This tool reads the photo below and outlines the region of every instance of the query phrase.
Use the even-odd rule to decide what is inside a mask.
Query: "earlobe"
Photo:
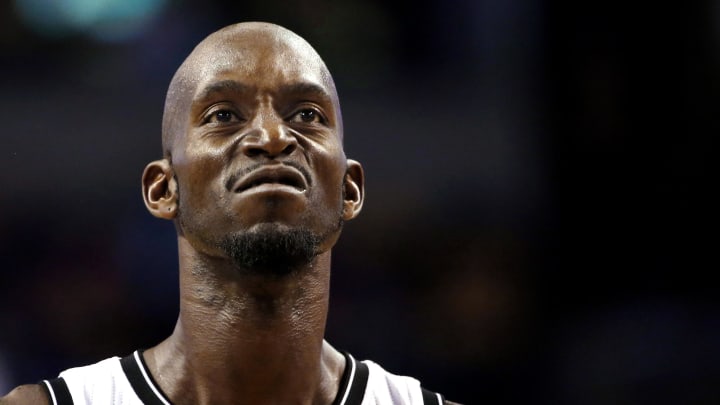
[[[343,219],[346,221],[355,218],[361,211],[364,200],[364,174],[363,169],[360,163],[354,160],[348,159],[347,164],[347,170],[345,175],[344,184]]]
[[[177,215],[177,185],[173,173],[172,167],[167,159],[150,162],[146,167],[143,173],[142,180],[143,196],[145,204],[149,212],[156,217],[166,219],[174,219]]]

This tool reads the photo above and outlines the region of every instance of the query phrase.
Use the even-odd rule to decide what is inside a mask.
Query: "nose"
[[[288,129],[284,124],[283,120],[275,117],[259,116],[254,121],[250,132],[243,138],[241,149],[246,156],[253,157],[261,155],[270,158],[275,158],[281,156],[290,155],[298,146],[296,138],[290,134]]]

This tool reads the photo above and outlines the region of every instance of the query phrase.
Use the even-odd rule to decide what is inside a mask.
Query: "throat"
[[[176,327],[171,336],[148,354],[157,358],[154,372],[164,375],[177,375],[183,377],[162,383],[162,377],[158,378],[161,387],[176,404],[309,403],[331,403],[337,388],[335,376],[339,377],[344,361],[343,356],[323,342],[328,306],[330,257],[329,253],[320,255],[305,269],[283,277],[268,277],[263,275],[238,273],[231,263],[189,255],[181,256],[180,287],[180,313]],[[318,395],[331,401],[318,401]]]
[[[282,351],[267,350],[268,346],[247,345],[243,351],[238,353],[200,352],[195,351],[185,352],[172,341],[168,340],[145,353],[146,359],[153,357],[148,362],[148,367],[163,391],[174,404],[211,404],[215,405],[230,404],[236,405],[264,403],[287,404],[331,404],[338,394],[345,366],[345,358],[326,342],[322,341],[318,349],[298,352],[286,349]],[[173,379],[163,379],[162,376],[178,376]],[[257,351],[249,351],[254,347]]]
[[[217,333],[251,331],[255,329],[263,330],[269,327],[281,332],[285,329],[307,329],[311,325],[315,329],[324,329],[328,305],[328,280],[306,271],[282,277],[271,277],[264,275],[252,275],[236,273],[229,277],[195,274],[194,278],[203,278],[204,282],[193,282],[190,290],[181,293],[181,317],[185,314],[190,316],[184,322],[201,323],[206,327],[200,328],[191,325],[192,330],[198,329],[211,334],[215,328]]]
[[[307,403],[332,403],[317,400],[318,396],[333,397],[334,393],[327,393],[328,382],[336,380],[323,364],[323,350],[324,314],[305,310],[287,311],[288,303],[266,297],[249,300],[253,303],[243,308],[239,313],[236,308],[222,310],[214,313],[205,311],[188,314],[182,312],[174,333],[164,344],[172,348],[164,359],[173,372],[158,371],[160,375],[179,375],[183,378],[161,387],[176,405],[184,404],[183,399],[193,399],[187,404],[208,404]]]
[[[286,277],[277,278],[258,275],[237,275],[232,278],[205,284],[195,281],[193,293],[182,298],[180,318],[182,333],[189,347],[193,348],[198,357],[192,363],[200,362],[206,364],[202,369],[209,369],[225,375],[231,381],[252,381],[252,385],[258,388],[268,383],[268,389],[280,380],[285,384],[293,384],[286,379],[299,379],[303,373],[286,373],[287,369],[303,368],[309,371],[317,368],[325,329],[328,305],[327,281],[319,279],[317,274],[303,271]],[[211,378],[216,381],[222,377],[214,374]]]

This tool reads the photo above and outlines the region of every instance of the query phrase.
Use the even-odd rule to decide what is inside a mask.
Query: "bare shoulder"
[[[40,384],[28,384],[19,386],[3,397],[0,397],[0,405],[49,405],[49,402],[44,390]]]
[[[444,405],[463,405],[455,402],[454,402],[446,400],[444,401]]]

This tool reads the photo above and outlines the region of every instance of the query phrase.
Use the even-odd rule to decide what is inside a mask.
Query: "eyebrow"
[[[296,96],[311,96],[321,99],[319,100],[332,105],[332,97],[324,87],[311,82],[301,82],[297,83],[291,83],[280,86],[280,94]]]
[[[194,102],[200,102],[211,98],[217,94],[226,94],[230,93],[237,94],[247,94],[255,91],[256,87],[252,86],[233,80],[222,80],[207,85],[195,98]],[[326,89],[319,85],[311,82],[300,82],[298,83],[292,83],[281,85],[279,89],[279,94],[284,96],[307,97],[313,97],[318,98],[322,101],[332,105],[332,98]]]
[[[254,87],[232,80],[224,80],[216,82],[207,85],[195,98],[195,102],[206,100],[217,94],[238,93],[248,93],[253,91]]]

